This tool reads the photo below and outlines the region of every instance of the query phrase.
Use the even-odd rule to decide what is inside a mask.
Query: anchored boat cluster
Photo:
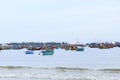
[[[68,50],[80,51],[84,51],[84,49],[86,46],[90,48],[95,48],[104,49],[108,49],[116,47],[120,47],[120,42],[111,43],[107,42],[99,42],[101,43],[96,42],[92,43],[80,44],[70,44],[66,42],[59,43],[55,42],[40,43],[32,42],[27,43],[29,42],[26,43],[25,42],[21,43],[12,43],[0,44],[0,50],[9,50],[10,49],[17,50],[25,48],[29,51],[26,51],[26,54],[33,54],[32,50],[33,51],[36,50],[40,50],[43,54],[44,55],[52,55],[54,53],[54,49],[60,49],[58,48]]]
[[[108,49],[116,47],[120,47],[120,42],[111,43],[113,42],[109,43],[110,42],[102,42],[100,43],[92,43],[88,44],[87,43],[88,47],[93,48],[106,49]]]

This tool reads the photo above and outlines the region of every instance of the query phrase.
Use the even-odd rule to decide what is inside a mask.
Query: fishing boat
[[[42,55],[53,55],[54,51],[54,50],[47,49],[49,50],[42,51]]]
[[[30,50],[29,50],[24,53],[26,54],[34,54],[34,52]]]
[[[82,46],[81,48],[77,48],[76,51],[84,51],[84,48]]]
[[[77,50],[77,45],[75,44],[73,45],[71,45],[70,48],[72,50]]]

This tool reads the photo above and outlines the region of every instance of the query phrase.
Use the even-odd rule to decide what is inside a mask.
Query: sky
[[[0,43],[17,42],[63,42],[76,43],[76,39],[77,40],[81,43],[91,42],[102,41],[120,41],[120,36],[119,38],[120,32],[120,0],[0,0],[0,34],[1,38],[0,39]]]

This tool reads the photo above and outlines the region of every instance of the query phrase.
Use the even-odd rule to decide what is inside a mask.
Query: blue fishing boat
[[[55,50],[51,50],[47,49],[49,50],[42,51],[42,55],[53,55],[54,51]]]
[[[34,54],[34,52],[30,50],[29,50],[24,53],[28,54]]]

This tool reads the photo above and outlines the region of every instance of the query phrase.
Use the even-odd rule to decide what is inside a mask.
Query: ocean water
[[[39,55],[40,51],[34,51],[34,54],[26,55],[25,53],[26,49],[18,50],[8,50],[0,51],[0,80],[120,80],[120,52],[120,48],[106,49],[96,49],[88,48],[86,47],[84,52],[68,51],[67,51],[60,49],[56,49],[54,55],[50,56],[45,56]]]

